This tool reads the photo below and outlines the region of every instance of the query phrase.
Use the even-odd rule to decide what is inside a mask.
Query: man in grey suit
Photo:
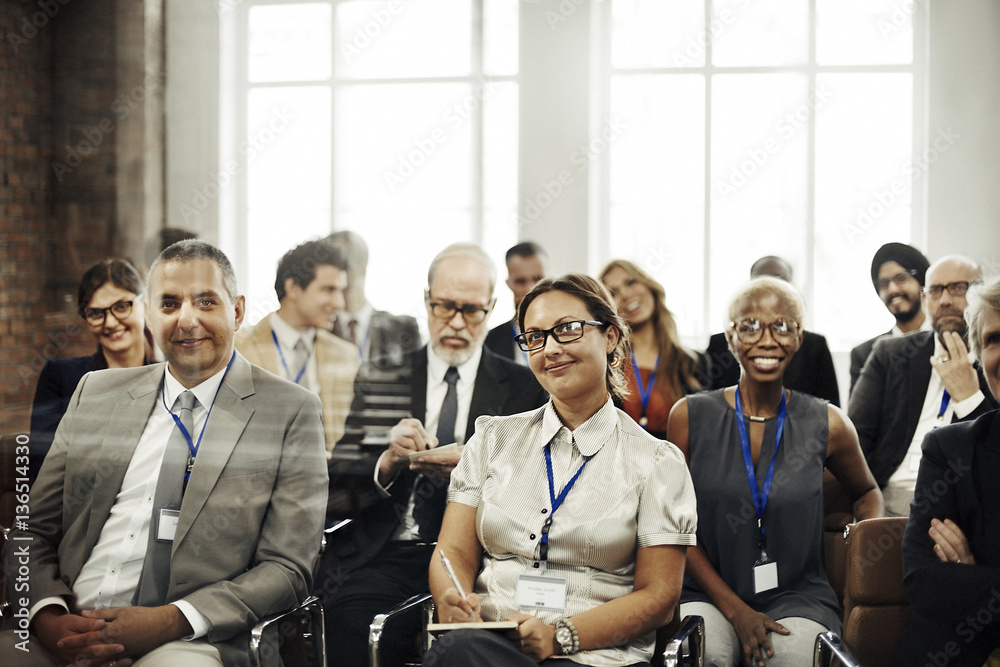
[[[494,304],[495,268],[487,253],[474,244],[455,244],[442,251],[431,263],[425,295],[430,344],[414,353],[402,389],[407,393],[404,412],[410,416],[382,427],[382,447],[358,444],[360,458],[346,459],[350,448],[338,444],[330,465],[329,519],[353,518],[353,524],[333,536],[323,554],[318,583],[325,600],[328,648],[345,665],[366,665],[368,628],[375,614],[385,612],[412,595],[429,592],[428,567],[445,509],[448,480],[461,455],[455,452],[437,453],[413,462],[410,454],[454,443],[464,443],[473,436],[476,418],[482,415],[509,415],[542,406],[546,396],[530,371],[483,348],[488,316]],[[396,666],[401,663],[407,642],[420,627],[415,625],[409,635],[404,631],[383,637],[382,665]],[[386,409],[368,410],[357,400],[359,422],[383,423]]]
[[[146,299],[147,320],[168,362],[140,368],[96,371],[81,380],[31,493],[30,513],[12,534],[5,564],[12,587],[14,628],[0,634],[0,665],[47,665],[80,664],[141,667],[247,665],[249,629],[262,616],[293,607],[308,594],[322,527],[327,480],[319,399],[314,394],[251,365],[234,350],[233,341],[244,315],[244,298],[239,295],[231,265],[223,253],[202,241],[182,241],[164,250],[152,266]]]

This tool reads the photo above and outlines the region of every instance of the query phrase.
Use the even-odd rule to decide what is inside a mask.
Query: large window
[[[427,264],[435,253],[455,240],[480,242],[498,261],[516,240],[518,101],[518,0],[423,0],[419,1],[331,0],[308,2],[243,2],[234,10],[237,24],[236,122],[233,160],[246,165],[238,181],[243,189],[228,220],[236,245],[245,250],[242,266],[273,267],[282,253],[299,242],[340,228],[362,233],[370,245],[368,296],[377,308],[420,316]],[[256,270],[247,277],[251,319],[257,319],[274,306],[273,271]]]
[[[927,164],[922,114],[923,78],[920,4],[885,0],[815,0],[791,3],[781,0],[611,0],[603,17],[611,32],[605,55],[609,115],[622,129],[610,150],[605,202],[610,256],[631,257],[651,271],[665,286],[683,335],[694,343],[723,328],[728,299],[755,259],[772,253],[787,258],[795,270],[795,282],[805,295],[810,315],[807,326],[827,335],[833,348],[843,350],[884,329],[885,315],[868,281],[870,258],[882,243],[920,238],[920,192]]]

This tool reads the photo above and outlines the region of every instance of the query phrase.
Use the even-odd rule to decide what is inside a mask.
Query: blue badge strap
[[[633,350],[631,354],[631,359],[637,385],[639,389],[640,397],[642,408],[642,414],[645,415],[652,391],[656,375],[656,371],[659,366],[661,358],[659,352],[654,367],[650,374],[645,386],[643,386],[639,367]]]
[[[165,391],[161,390],[161,398],[165,407],[185,439],[189,448],[190,457],[185,477],[185,483],[190,476],[191,468],[199,450],[206,429],[219,392],[224,381],[235,359],[235,350],[227,366],[212,402],[210,406],[196,445],[194,442],[192,436],[187,430],[178,416],[173,413],[166,405],[165,398]]]
[[[937,416],[939,420],[943,419],[945,413],[947,409],[950,399],[949,392],[945,388],[943,395],[942,401],[940,407],[939,412]]]
[[[359,347],[359,356],[363,361],[365,353],[365,349],[367,346],[371,331],[371,324],[369,321],[369,325],[367,328],[363,339]]]
[[[548,484],[551,506],[551,510],[541,529],[540,552],[540,559],[544,564],[547,560],[548,544],[548,535],[554,513],[561,505],[579,477],[587,463],[593,457],[585,456],[582,464],[557,497],[554,488],[554,479],[551,458],[551,447],[548,443],[545,448],[545,455]]]
[[[291,373],[276,335],[272,328],[271,332],[274,343],[279,355],[280,360],[285,370],[286,378],[290,377]],[[302,367],[298,372],[293,381],[298,384],[305,372],[311,357],[311,350],[310,350]]]
[[[786,416],[786,398],[783,390],[777,418],[774,452],[765,477],[763,489],[759,492],[756,479],[749,439],[746,428],[738,385],[735,394],[735,405],[738,426],[746,472],[754,505],[758,516],[758,526],[760,530],[760,543],[763,560],[766,560],[765,537],[762,521],[773,479],[777,455]]]

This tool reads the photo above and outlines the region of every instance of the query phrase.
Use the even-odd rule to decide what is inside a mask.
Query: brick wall
[[[0,179],[0,428],[0,434],[26,430],[38,372],[47,359],[92,353],[95,343],[76,313],[76,291],[79,277],[94,262],[109,255],[133,256],[140,266],[146,259],[138,254],[143,235],[162,225],[156,206],[162,159],[162,93],[146,95],[147,90],[161,91],[162,29],[161,0],[112,0],[97,2],[78,0],[19,0],[0,3]],[[153,191],[153,206],[147,204],[146,189]],[[157,84],[143,83],[151,71]]]

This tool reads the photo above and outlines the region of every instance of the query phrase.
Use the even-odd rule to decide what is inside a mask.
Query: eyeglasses
[[[457,312],[461,313],[466,323],[471,324],[477,324],[483,322],[486,318],[490,311],[489,307],[484,307],[473,304],[467,304],[460,306],[450,301],[444,301],[438,302],[432,301],[428,301],[433,316],[439,319],[446,320],[451,320]]]
[[[115,303],[108,307],[102,308],[88,308],[84,310],[83,316],[89,324],[96,326],[102,325],[106,320],[106,314],[109,312],[119,321],[129,316],[132,311],[134,300],[123,300]]]
[[[756,319],[750,318],[735,322],[730,322],[730,327],[733,328],[742,342],[755,343],[761,339],[765,327],[769,328],[774,339],[780,344],[786,344],[792,342],[798,333],[799,328],[797,323],[779,319],[768,324],[763,323]]]
[[[886,291],[889,287],[891,283],[895,283],[898,287],[904,285],[909,278],[916,276],[917,271],[913,269],[898,273],[888,278],[883,278],[876,281],[877,290],[880,292]]]
[[[922,291],[929,298],[933,300],[940,299],[945,289],[950,295],[956,297],[962,297],[966,295],[970,286],[980,285],[983,281],[977,280],[975,281],[962,281],[954,282],[943,285],[931,285],[924,287]]]
[[[559,343],[567,343],[580,339],[584,334],[584,325],[597,326],[606,326],[603,322],[582,320],[561,323],[552,328],[545,330],[532,330],[513,337],[523,351],[531,351],[543,348],[546,344],[549,334]]]

